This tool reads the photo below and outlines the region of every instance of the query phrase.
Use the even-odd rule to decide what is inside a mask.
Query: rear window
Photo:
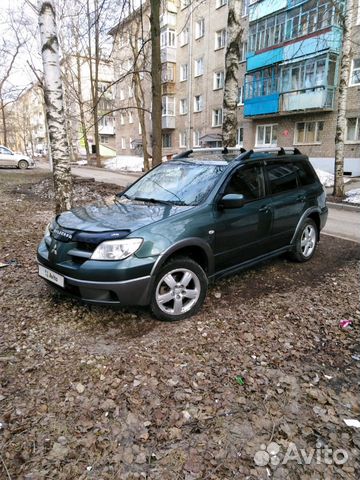
[[[299,180],[300,185],[304,186],[312,184],[316,181],[316,178],[313,169],[312,169],[310,164],[305,161],[300,161],[295,164],[298,170],[298,174]]]
[[[297,175],[298,167],[293,163],[279,163],[275,164],[268,164],[266,168],[270,185],[270,190],[272,194],[280,193],[295,189],[298,187]]]

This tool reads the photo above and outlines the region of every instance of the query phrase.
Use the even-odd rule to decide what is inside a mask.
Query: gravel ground
[[[0,262],[17,261],[0,271],[0,477],[6,479],[115,479],[185,479],[356,479],[360,478],[359,463],[360,428],[346,426],[344,419],[360,419],[359,380],[359,311],[358,262],[360,254],[358,244],[329,237],[323,237],[315,258],[307,264],[294,264],[281,257],[221,281],[211,288],[205,305],[197,316],[179,323],[162,323],[153,319],[146,309],[113,310],[106,308],[84,306],[56,294],[38,277],[35,255],[44,227],[52,215],[51,184],[45,175],[30,171],[0,171]],[[77,186],[78,202],[108,198],[120,188],[82,180]],[[340,329],[340,320],[351,320],[354,328]]]

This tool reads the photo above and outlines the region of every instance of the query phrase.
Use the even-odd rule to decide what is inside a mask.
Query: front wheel
[[[296,238],[294,250],[291,255],[292,259],[299,262],[305,262],[311,259],[315,252],[317,244],[318,234],[318,228],[315,222],[311,218],[307,218],[304,222],[299,231]]]
[[[21,169],[27,169],[29,165],[27,161],[25,160],[20,160],[18,163],[18,168]]]
[[[150,306],[153,313],[158,319],[168,321],[175,321],[184,319],[196,314],[200,309],[206,296],[208,282],[204,270],[192,259],[185,257],[183,258],[179,257],[171,260],[163,266],[156,278],[151,300]]]

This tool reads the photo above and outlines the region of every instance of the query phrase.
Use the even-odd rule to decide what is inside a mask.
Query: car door
[[[244,165],[235,170],[219,192],[218,202],[215,206],[215,270],[223,270],[264,254],[269,250],[269,235],[271,228],[272,215],[271,202],[265,197],[265,186],[263,168],[260,162],[249,165]],[[244,202],[241,207],[228,209],[221,209],[221,197],[229,193],[235,193],[244,195]]]
[[[280,248],[289,244],[293,235],[298,222],[305,208],[306,197],[303,189],[299,189],[299,184],[296,164],[287,159],[282,160],[270,160],[266,162],[265,171],[268,191],[271,196],[271,200],[273,211],[273,222],[271,234],[272,238],[272,250]]]
[[[12,152],[6,148],[1,146],[0,147],[0,166],[6,167],[7,166],[11,166],[13,165]]]

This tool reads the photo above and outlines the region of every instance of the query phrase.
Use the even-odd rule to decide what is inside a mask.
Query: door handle
[[[305,197],[304,195],[299,195],[296,200],[302,202],[304,202],[306,198]]]
[[[271,208],[269,205],[265,205],[267,206],[264,206],[260,208],[259,207],[259,212],[263,212],[267,213],[268,212],[272,209]]]

